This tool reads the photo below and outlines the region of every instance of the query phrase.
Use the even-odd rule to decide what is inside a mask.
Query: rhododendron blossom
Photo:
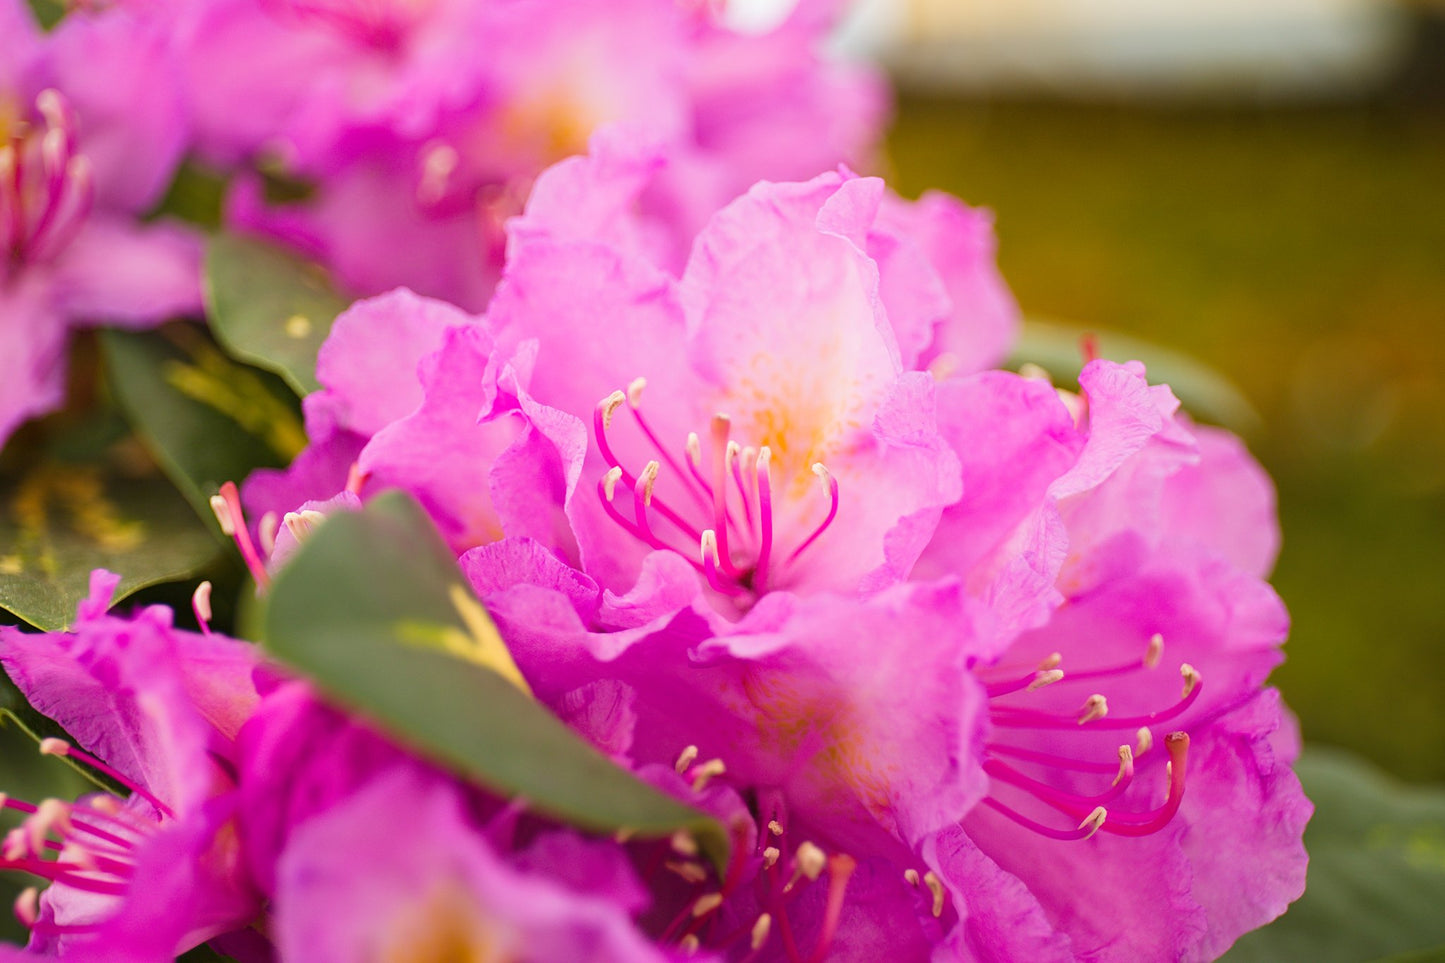
[[[257,166],[310,184],[303,197],[279,203],[260,178],[242,171],[229,194],[228,223],[286,241],[331,267],[349,290],[368,295],[403,285],[476,311],[485,305],[501,269],[505,220],[522,209],[534,178],[552,162],[584,151],[592,131],[617,123],[672,147],[670,167],[650,204],[659,229],[685,239],[721,204],[760,177],[800,177],[839,161],[867,161],[886,110],[884,86],[868,68],[826,61],[818,51],[837,14],[832,3],[809,0],[768,36],[739,35],[724,27],[709,6],[662,0],[355,2],[348,0],[205,0],[158,6],[179,22],[174,31],[196,114],[198,152],[216,164]]]
[[[42,894],[28,889],[16,905],[16,914],[32,931],[31,950],[54,954],[143,961],[169,958],[218,935],[247,926],[260,912],[260,899],[243,868],[235,832],[235,737],[258,700],[250,677],[257,658],[249,645],[213,634],[198,636],[172,629],[169,610],[151,607],[129,621],[104,614],[119,577],[97,570],[73,632],[30,635],[11,628],[0,629],[0,663],[31,704],[66,728],[79,745],[58,739],[43,740],[41,751],[69,757],[130,791],[129,799],[98,792],[71,802],[51,798],[35,804],[3,796],[3,807],[26,814],[25,822],[5,838],[0,868],[21,870],[51,882]]]
[[[0,445],[24,419],[58,407],[63,389],[68,331],[81,324],[148,325],[200,307],[198,247],[186,231],[168,224],[140,225],[137,218],[159,199],[180,156],[186,133],[178,86],[159,31],[121,11],[71,16],[51,34],[42,35],[22,0],[0,0],[0,347],[6,362],[6,377],[0,381]]]
[[[657,167],[610,137],[540,179],[527,214],[515,222],[506,276],[485,317],[457,325],[417,367],[423,398],[413,412],[377,432],[358,455],[363,499],[374,476],[413,491],[449,535],[468,574],[537,695],[566,717],[568,693],[621,683],[633,725],[621,755],[638,768],[674,766],[685,788],[724,787],[747,800],[755,845],[740,867],[681,904],[701,924],[663,929],[662,938],[741,959],[871,959],[886,945],[910,958],[985,955],[1129,959],[1163,945],[1180,958],[1207,958],[1281,911],[1303,888],[1302,826],[1309,809],[1288,766],[1296,751],[1276,696],[1262,687],[1286,628],[1283,609],[1260,577],[1274,549],[1268,488],[1220,433],[1190,426],[1167,387],[1149,385],[1140,365],[1095,361],[1082,372],[1078,395],[1014,374],[976,370],[994,349],[1002,295],[963,280],[987,275],[978,248],[939,247],[925,212],[955,218],[955,204],[912,210],[870,179],[832,173],[802,184],[760,184],[708,222],[679,275],[658,254],[632,202]],[[503,471],[483,436],[491,401],[476,392],[503,371],[532,471]],[[1217,479],[1260,526],[1210,526],[1197,519]],[[1110,902],[1086,905],[1093,872],[1117,879]],[[472,515],[495,520],[491,532],[457,524]]]

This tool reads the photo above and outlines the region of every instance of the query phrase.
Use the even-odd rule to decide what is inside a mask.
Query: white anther
[[[692,913],[696,917],[701,917],[716,910],[723,902],[722,893],[714,892],[699,897],[695,902]]]
[[[23,827],[17,827],[6,833],[3,843],[0,847],[0,855],[7,861],[23,860],[28,854],[27,836]]]
[[[1136,743],[1134,754],[1136,757],[1144,755],[1153,746],[1153,739],[1151,730],[1147,727],[1140,727],[1136,733]]]
[[[1106,717],[1108,710],[1106,697],[1098,693],[1089,696],[1081,710],[1077,723],[1081,725]]]
[[[770,482],[771,478],[770,470],[771,452],[770,447],[765,445],[758,448],[756,459],[756,470],[759,478],[767,478]]]
[[[1101,806],[1096,808],[1079,824],[1078,829],[1082,830],[1087,827],[1089,831],[1083,838],[1087,839],[1092,837],[1103,825],[1107,818],[1107,810]]]
[[[703,882],[707,877],[706,871],[696,863],[675,861],[667,861],[664,866],[688,883],[695,884]]]
[[[904,879],[910,886],[917,887],[920,883],[920,877],[918,871],[913,868],[909,868],[904,871]]]
[[[741,455],[741,446],[735,441],[729,440],[725,447],[725,465],[730,472]]]
[[[707,565],[710,559],[712,565],[716,567],[720,565],[720,559],[716,535],[712,529],[702,531],[700,545],[703,565]]]
[[[1152,669],[1157,667],[1162,657],[1164,646],[1164,640],[1162,634],[1156,632],[1149,640],[1143,663],[1146,668]]]
[[[626,395],[628,403],[634,410],[640,407],[641,397],[647,383],[645,377],[638,377],[629,384],[626,391]]]
[[[694,934],[687,934],[679,940],[678,947],[680,952],[685,956],[691,957],[697,953],[700,947],[700,938]]]
[[[603,476],[603,488],[605,496],[609,502],[613,500],[617,483],[621,478],[623,473],[621,467],[613,467]]]
[[[1018,370],[1018,374],[1023,378],[1027,380],[1041,381],[1052,385],[1052,377],[1050,372],[1042,366],[1032,362],[1026,362],[1021,364]]]
[[[712,779],[725,773],[727,768],[721,759],[714,758],[699,765],[693,772],[692,792],[701,792]]]
[[[234,537],[236,530],[228,502],[220,494],[211,496],[209,500],[211,508],[224,535],[228,537]]]
[[[261,518],[258,525],[258,533],[261,546],[263,550],[268,556],[274,551],[276,538],[280,523],[279,517],[275,511],[267,511]]]
[[[38,900],[40,895],[37,887],[30,887],[23,890],[17,897],[14,904],[14,913],[18,920],[27,927],[33,927],[38,920],[39,914]]]
[[[698,758],[699,750],[696,745],[688,745],[682,750],[677,759],[674,766],[675,770],[678,774],[683,774],[692,764]]]
[[[1033,691],[1062,680],[1066,675],[1061,669],[1050,669],[1046,670],[1038,671],[1033,681],[1028,685],[1028,691]]]
[[[922,879],[932,895],[933,900],[931,910],[935,918],[941,917],[944,908],[946,891],[941,881],[933,871],[927,871]]]
[[[621,390],[615,391],[600,402],[601,406],[604,429],[610,429],[612,419],[618,407],[626,402],[627,397]]]
[[[1125,777],[1126,773],[1132,769],[1133,763],[1133,753],[1128,745],[1122,745],[1118,747],[1118,752],[1120,763],[1120,767],[1111,785],[1117,785]]]
[[[1058,652],[1054,652],[1041,661],[1038,666],[1038,671],[1048,671],[1056,668],[1062,663],[1062,655]]]
[[[780,849],[776,847],[766,847],[762,853],[765,868],[770,868],[777,862],[780,857],[781,853]]]
[[[204,623],[209,623],[213,616],[211,604],[212,584],[209,580],[200,583],[193,592],[192,601],[194,610],[199,620]]]
[[[288,512],[283,516],[282,523],[287,530],[298,543],[304,541],[311,534],[315,527],[324,522],[326,517],[324,513],[310,509],[297,512]]]
[[[755,951],[761,949],[770,934],[772,917],[767,913],[762,913],[758,918],[753,927],[751,933],[750,948]]]
[[[701,463],[701,446],[699,436],[694,432],[689,432],[686,440],[685,447],[686,453],[689,463],[696,467],[700,467]]]
[[[811,470],[823,486],[825,493],[831,496],[831,488],[830,484],[831,474],[824,464],[819,462],[812,465]]]
[[[686,830],[679,830],[670,837],[670,846],[676,852],[685,856],[695,856],[698,852],[698,846],[694,838]]]
[[[794,856],[797,871],[810,880],[815,880],[819,877],[826,866],[826,855],[821,848],[810,842],[804,841],[796,850]]]
[[[643,500],[644,506],[650,507],[653,491],[660,469],[660,462],[653,460],[647,463],[640,476],[643,487]]]
[[[89,808],[111,816],[118,815],[122,810],[124,805],[122,801],[114,796],[104,795],[97,795],[87,798],[87,804]]]
[[[422,159],[422,170],[417,189],[418,199],[424,204],[433,204],[444,196],[448,181],[458,165],[460,158],[456,149],[444,143],[435,142],[424,148]]]
[[[42,854],[47,835],[53,830],[60,835],[66,834],[71,828],[69,805],[58,799],[51,798],[41,801],[35,814],[27,820],[24,827],[28,834],[29,851],[33,854]]]
[[[63,757],[67,756],[72,746],[65,740],[53,737],[49,737],[41,740],[39,744],[39,752],[43,755],[50,755]]]
[[[1202,678],[1199,672],[1190,664],[1185,663],[1181,665],[1181,675],[1184,681],[1181,698],[1186,698],[1191,694]]]
[[[774,819],[769,821],[768,828],[771,833],[776,836],[781,836],[785,833],[783,827],[778,820]]]

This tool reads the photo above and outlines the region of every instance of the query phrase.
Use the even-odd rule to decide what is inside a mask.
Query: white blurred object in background
[[[1402,7],[1387,0],[859,0],[839,40],[844,52],[880,59],[906,84],[968,90],[1018,89],[1074,95],[1107,94],[1154,96],[1249,93],[1276,96],[1328,96],[1364,90],[1387,78],[1406,51],[1409,21]],[[744,29],[765,29],[783,18],[796,0],[728,0],[727,16]]]

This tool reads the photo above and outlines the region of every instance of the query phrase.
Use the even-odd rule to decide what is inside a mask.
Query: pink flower
[[[25,419],[52,409],[61,402],[68,330],[80,324],[146,325],[199,308],[199,255],[193,236],[168,224],[141,226],[136,218],[161,196],[178,161],[186,134],[176,80],[160,32],[121,11],[69,16],[53,33],[41,35],[20,0],[0,0],[0,319],[0,345],[9,368],[0,386],[0,444]]]
[[[196,636],[172,629],[169,610],[151,607],[129,621],[104,615],[118,577],[97,570],[73,632],[31,635],[7,628],[0,631],[1,660],[10,678],[35,708],[63,726],[79,744],[46,739],[41,751],[72,757],[132,791],[128,799],[97,792],[72,802],[49,798],[36,805],[5,796],[3,806],[28,816],[5,840],[0,868],[24,871],[52,882],[42,895],[27,890],[16,911],[32,931],[31,949],[109,959],[164,960],[211,938],[248,925],[260,911],[259,898],[242,866],[235,834],[235,737],[258,700],[250,678],[256,660],[249,645],[215,635]]]
[[[689,237],[715,208],[761,177],[798,177],[843,160],[864,162],[875,145],[886,108],[885,87],[873,72],[824,60],[818,50],[833,20],[809,3],[774,33],[761,37],[737,35],[717,24],[708,8],[660,0],[514,0],[505,4],[460,0],[364,3],[347,0],[207,0],[179,7],[178,47],[188,73],[202,154],[229,167],[258,160],[315,184],[304,201],[274,204],[256,177],[239,177],[227,207],[230,223],[282,239],[330,265],[349,289],[369,295],[402,285],[475,311],[485,305],[501,269],[505,219],[521,210],[535,177],[552,162],[584,150],[593,131],[613,124],[668,145],[673,158],[659,209],[664,228]],[[308,76],[301,86],[277,78]]]

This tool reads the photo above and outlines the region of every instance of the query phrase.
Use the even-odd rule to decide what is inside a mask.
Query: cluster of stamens
[[[0,794],[0,808],[26,814],[23,823],[9,832],[0,846],[0,869],[21,871],[77,890],[102,896],[123,897],[135,872],[135,850],[161,827],[162,820],[175,817],[171,809],[152,793],[95,758],[60,739],[42,739],[40,749],[43,754],[68,757],[99,772],[127,788],[153,806],[157,815],[151,818],[109,793],[96,793],[72,802],[53,798],[33,804]],[[100,924],[64,924],[40,918],[38,888],[25,888],[13,906],[20,922],[37,933],[49,936],[76,935],[94,931]]]
[[[747,948],[739,963],[753,963],[772,945],[781,945],[789,963],[820,963],[826,958],[841,917],[848,883],[857,862],[845,853],[829,854],[807,839],[794,845],[788,840],[781,798],[764,792],[766,799],[760,806],[756,847],[749,849],[740,844],[748,831],[735,829],[733,856],[721,881],[713,884],[714,877],[700,860],[696,841],[683,831],[669,838],[655,855],[648,876],[664,871],[678,877],[692,889],[680,910],[663,929],[660,940],[677,946],[684,954],[696,953],[704,946],[723,953],[745,944]],[[789,910],[802,893],[825,877],[824,912],[809,948],[804,952],[789,916]],[[674,768],[698,792],[728,772],[721,759],[699,760],[698,747],[689,745],[678,756]],[[751,895],[762,911],[730,928],[724,928],[717,912],[732,896],[741,892],[749,865],[756,867]]]
[[[1172,705],[1143,715],[1111,716],[1106,695],[1096,692],[1087,696],[1075,714],[1060,714],[1006,701],[1012,695],[1026,700],[1031,693],[1056,684],[1121,678],[1155,669],[1162,658],[1163,638],[1154,634],[1142,658],[1122,665],[1065,672],[1060,654],[1053,654],[1025,676],[987,684],[994,737],[988,744],[984,768],[997,787],[1006,786],[1065,816],[1074,824],[1060,828],[1035,819],[1002,802],[993,792],[983,800],[984,805],[1040,835],[1059,840],[1086,839],[1101,831],[1121,836],[1146,836],[1166,827],[1182,804],[1189,736],[1180,730],[1165,736],[1167,787],[1164,803],[1141,813],[1114,806],[1134,780],[1136,759],[1150,751],[1154,743],[1153,728],[1183,715],[1200,697],[1203,677],[1186,662],[1179,668],[1184,683],[1180,698]],[[1049,731],[1054,738],[1066,738],[1065,733],[1095,733],[1102,730],[1133,731],[1134,742],[1117,747],[1117,761],[1090,760],[1009,744],[1009,732]],[[1050,776],[1062,771],[1112,777],[1112,782],[1094,794],[1071,792],[1029,774],[1026,767]]]
[[[594,412],[594,433],[599,451],[610,468],[598,482],[598,494],[612,521],[652,548],[674,551],[689,561],[717,593],[741,599],[765,593],[823,534],[838,515],[839,485],[821,462],[810,466],[822,484],[829,503],[822,521],[784,555],[777,542],[771,448],[743,446],[731,439],[731,418],[722,412],[712,417],[706,446],[709,457],[704,464],[704,442],[695,432],[688,435],[681,461],[664,445],[641,412],[641,396],[647,382],[639,377],[624,391],[616,391],[598,403]],[[617,412],[626,405],[637,428],[658,456],[634,474],[620,462],[607,438]],[[704,520],[700,526],[658,494],[657,483],[665,465]],[[632,491],[630,518],[616,506],[619,485]],[[677,539],[685,539],[698,546],[697,552],[676,547]],[[730,501],[730,491],[737,502],[736,511]]]
[[[0,243],[5,255],[0,261],[0,285],[6,282],[27,265],[44,264],[67,246],[91,210],[94,192],[91,164],[77,149],[75,117],[66,100],[57,90],[45,89],[34,99],[36,121],[19,120],[0,145]]]

